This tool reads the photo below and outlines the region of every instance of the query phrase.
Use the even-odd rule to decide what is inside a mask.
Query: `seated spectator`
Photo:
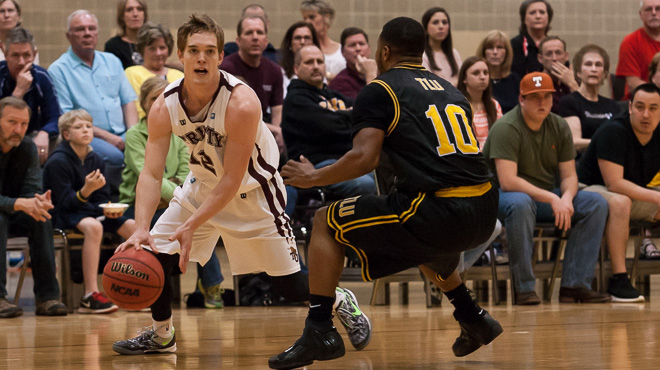
[[[653,82],[656,86],[660,87],[660,73],[658,73],[660,68],[660,52],[659,52],[654,55],[654,56],[649,66],[649,82]]]
[[[135,217],[135,198],[138,179],[144,167],[146,146],[148,134],[147,117],[145,116],[126,133],[125,166],[122,176],[123,180],[119,188],[120,202],[130,205],[124,215],[132,219]],[[185,143],[172,133],[165,166],[161,188],[161,201],[151,221],[151,228],[167,208],[176,188],[183,184],[189,172],[188,161],[190,157]],[[224,304],[221,295],[220,283],[224,280],[221,274],[219,261],[216,255],[212,254],[210,259],[203,267],[197,264],[198,276],[198,287],[204,295],[206,308],[222,308]],[[152,105],[169,83],[160,77],[150,77],[141,84],[140,97],[140,104],[147,116]]]
[[[25,134],[29,124],[31,112],[25,101],[14,97],[6,97],[0,100],[0,314],[0,318],[8,318],[23,315],[23,310],[7,300],[6,280],[7,266],[7,241],[10,234],[28,237],[36,304],[36,315],[58,316],[67,315],[67,307],[59,301],[60,291],[56,275],[56,267],[54,254],[53,231],[49,212],[53,207],[50,190],[42,194],[42,178],[36,146]]]
[[[453,44],[451,32],[451,22],[448,14],[446,10],[439,7],[429,9],[425,12],[422,18],[422,23],[426,32],[426,37],[425,50],[422,64],[425,68],[456,86],[458,81],[457,76],[462,63],[461,57],[457,50],[453,48]]]
[[[463,93],[470,103],[473,111],[473,115],[472,128],[479,143],[480,150],[482,150],[488,136],[489,130],[497,119],[502,118],[502,111],[498,102],[492,98],[492,88],[488,66],[485,59],[472,56],[465,60],[459,72],[457,88]]]
[[[570,69],[569,58],[569,54],[566,49],[566,44],[563,40],[556,36],[549,36],[539,44],[539,51],[538,58],[543,66],[543,72],[551,76],[554,87],[552,112],[559,115],[559,103],[562,98],[572,92],[576,91],[579,87],[574,74]]]
[[[312,25],[303,21],[299,21],[290,26],[287,30],[280,46],[280,65],[283,71],[283,95],[286,96],[288,86],[291,80],[297,77],[294,72],[294,55],[301,47],[309,44],[313,44],[320,48],[319,40]]]
[[[281,154],[284,150],[284,144],[281,133],[280,125],[282,114],[283,90],[281,67],[263,56],[263,51],[268,41],[266,24],[263,18],[255,16],[248,16],[238,21],[236,42],[240,45],[238,52],[230,55],[222,60],[221,69],[243,79],[256,93],[261,102],[264,122],[269,123],[268,127],[273,134],[278,144]]]
[[[33,112],[31,116],[27,134],[36,144],[41,165],[45,162],[49,154],[49,149],[53,150],[58,136],[57,121],[61,113],[58,101],[55,94],[52,80],[46,70],[34,64],[34,58],[37,52],[33,37],[30,32],[19,26],[10,31],[6,38],[3,46],[6,57],[5,61],[0,62],[0,97],[13,96],[25,101]]]
[[[511,44],[504,33],[497,30],[489,32],[479,45],[477,49],[476,56],[485,59],[488,65],[490,76],[492,83],[492,92],[493,98],[500,104],[503,113],[506,113],[515,107],[518,103],[520,76],[511,70],[513,55]]]
[[[642,27],[627,35],[622,41],[619,50],[619,58],[615,76],[625,78],[627,91],[631,91],[639,85],[649,80],[648,75],[648,67],[654,55],[660,51],[660,0],[641,0],[640,3],[639,15],[642,22]],[[627,99],[628,93],[623,98]]]
[[[114,55],[119,58],[124,69],[136,65],[140,65],[144,62],[141,54],[137,49],[137,35],[139,30],[148,19],[148,9],[145,0],[119,0],[117,3],[117,24],[119,27],[119,33],[107,41],[105,45],[105,51]]]
[[[0,0],[0,15],[1,19],[0,26],[0,61],[5,60],[5,41],[10,31],[16,27],[21,26],[21,9],[18,3],[14,0]],[[35,49],[35,53],[33,61],[34,64],[39,65],[39,56]]]
[[[313,25],[319,40],[320,47],[324,54],[326,67],[326,77],[329,82],[341,71],[346,68],[346,62],[341,51],[341,44],[331,39],[329,35],[329,30],[332,25],[335,14],[334,8],[325,0],[302,0],[300,8],[302,14],[303,20]]]
[[[84,236],[82,255],[82,265],[85,293],[81,300],[78,313],[109,313],[117,311],[118,307],[108,300],[99,290],[97,282],[101,246],[104,232],[116,233],[127,239],[135,230],[135,221],[122,215],[123,212],[113,212],[102,209],[99,205],[111,202],[110,191],[105,179],[105,165],[102,158],[92,150],[90,144],[93,138],[93,125],[92,118],[85,110],[74,110],[63,114],[60,118],[58,124],[63,140],[52,154],[44,167],[44,188],[51,190],[55,208],[53,212],[55,226],[62,229],[78,229]],[[97,219],[101,216],[105,217],[101,220]]]
[[[660,121],[660,89],[652,83],[640,84],[633,92],[628,111],[615,117],[602,125],[594,135],[578,167],[579,183],[590,185],[583,190],[599,193],[608,200],[610,215],[606,229],[606,237],[611,259],[613,277],[610,278],[608,291],[615,302],[643,302],[644,298],[632,285],[626,273],[626,251],[629,234],[629,220],[660,221],[660,134],[657,128]],[[645,240],[643,253],[654,258],[660,257],[660,253],[650,240]]]
[[[266,28],[269,29],[270,27],[270,22],[268,17],[263,6],[259,4],[251,4],[244,8],[241,14],[241,19],[249,16],[253,16],[260,17],[264,19],[266,24]],[[279,61],[278,51],[269,41],[263,51],[263,56],[272,61],[276,63]],[[237,52],[239,48],[237,42],[227,42],[224,46],[224,58],[232,54]]]
[[[368,41],[368,36],[362,29],[355,27],[350,27],[343,30],[341,37],[341,46],[342,54],[346,61],[346,68],[339,73],[329,84],[329,88],[338,92],[345,96],[354,100],[361,89],[373,80],[378,73],[378,69],[375,60],[370,58],[371,50]]]
[[[137,123],[138,119],[135,103],[136,95],[125,75],[120,60],[112,54],[94,50],[98,40],[98,21],[95,15],[85,10],[77,10],[70,14],[67,20],[68,29],[66,36],[72,47],[49,66],[48,71],[53,80],[62,112],[78,109],[84,109],[94,118],[94,138],[91,144],[95,152],[102,156],[107,165],[107,179],[115,190],[120,180],[124,159],[123,153],[124,145],[123,137],[127,129]]]
[[[524,0],[520,6],[519,11],[521,22],[519,29],[519,35],[510,40],[513,52],[513,58],[511,70],[521,77],[531,72],[542,71],[543,67],[538,58],[540,42],[547,37],[553,17],[553,9],[549,2],[545,0]]]
[[[151,22],[146,22],[140,29],[138,36],[137,50],[143,56],[144,60],[142,65],[137,65],[126,68],[125,73],[128,80],[137,95],[143,82],[150,77],[156,76],[171,83],[178,79],[183,78],[183,72],[166,66],[167,59],[171,55],[174,44],[173,38],[169,30],[162,25]],[[144,118],[146,114],[136,99],[135,103],[138,113],[140,119]]]
[[[318,168],[325,167],[335,162],[352,148],[351,104],[340,94],[328,89],[323,82],[325,74],[324,55],[316,45],[308,45],[303,47],[296,53],[294,69],[298,79],[292,80],[284,103],[282,129],[290,159],[300,160],[303,156]],[[367,194],[375,194],[376,190],[372,174],[368,174],[358,178],[324,187],[341,198]]]
[[[535,279],[532,267],[533,233],[536,222],[553,222],[558,229],[567,230],[572,229],[565,250],[559,299],[561,303],[579,302],[592,303],[606,302],[610,300],[610,296],[591,290],[607,215],[607,203],[604,198],[591,192],[579,191],[575,166],[575,152],[568,124],[560,117],[550,112],[554,88],[550,76],[544,73],[535,72],[527,75],[521,80],[519,105],[496,122],[491,129],[483,153],[500,187],[500,193],[498,217],[505,227],[515,291],[516,303],[522,305],[540,304],[541,300],[535,292]],[[560,187],[555,187],[558,179]]]
[[[576,79],[579,83],[579,89],[563,97],[559,102],[560,114],[570,126],[575,147],[578,153],[582,153],[588,146],[591,138],[600,125],[620,112],[618,104],[613,100],[599,95],[599,90],[605,80],[609,75],[609,57],[606,51],[598,45],[590,44],[582,47],[576,54],[573,60],[573,67]]]

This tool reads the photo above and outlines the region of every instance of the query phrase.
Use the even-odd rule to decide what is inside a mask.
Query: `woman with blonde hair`
[[[346,68],[346,62],[342,54],[340,43],[329,38],[328,32],[334,19],[335,11],[333,7],[327,2],[323,0],[305,0],[301,3],[300,8],[304,21],[312,24],[316,32],[320,45],[320,47],[325,56],[326,74],[329,81],[340,72]]]
[[[513,57],[513,53],[511,45],[506,34],[498,30],[491,30],[480,43],[476,52],[476,56],[484,59],[488,65],[490,76],[492,83],[492,95],[498,101],[501,106],[502,112],[506,113],[515,107],[518,103],[519,88],[521,77],[516,73],[511,71]]]

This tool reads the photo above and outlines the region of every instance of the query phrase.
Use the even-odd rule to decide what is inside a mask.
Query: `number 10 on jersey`
[[[436,105],[430,105],[428,110],[425,113],[427,118],[431,119],[439,144],[437,150],[439,156],[443,156],[456,153],[457,148],[462,154],[475,154],[479,152],[478,145],[471,128],[468,123],[464,109],[457,105],[450,104],[445,107],[445,113],[449,120],[449,127],[453,134],[453,143],[447,132],[447,126],[440,115]]]

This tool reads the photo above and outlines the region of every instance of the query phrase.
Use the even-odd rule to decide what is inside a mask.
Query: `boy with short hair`
[[[116,233],[123,237],[131,236],[135,228],[135,221],[122,216],[123,212],[106,212],[98,205],[110,202],[110,192],[104,176],[105,166],[103,159],[100,155],[92,151],[90,144],[93,138],[93,121],[91,115],[83,109],[66,112],[59,118],[58,125],[63,141],[51,155],[45,165],[43,174],[44,188],[52,190],[53,203],[55,207],[53,213],[55,226],[65,229],[76,229],[85,235],[82,252],[82,266],[85,289],[85,294],[81,300],[79,313],[109,313],[117,311],[118,307],[110,302],[98,288],[97,276],[101,245],[104,231]]]

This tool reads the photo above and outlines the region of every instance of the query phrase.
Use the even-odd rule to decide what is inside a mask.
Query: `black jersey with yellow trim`
[[[385,131],[383,150],[390,159],[390,165],[396,177],[395,185],[398,190],[410,193],[435,191],[442,189],[483,184],[489,181],[489,172],[471,127],[473,114],[470,104],[462,93],[445,80],[430,72],[418,64],[404,63],[386,71],[362,89],[355,101],[353,113],[353,126],[354,134],[364,128],[371,127]]]

